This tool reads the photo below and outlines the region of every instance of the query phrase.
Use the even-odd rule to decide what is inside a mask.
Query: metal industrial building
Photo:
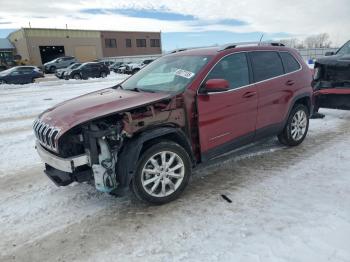
[[[25,63],[36,65],[40,65],[53,59],[60,56],[75,56],[79,61],[84,62],[107,57],[129,56],[140,55],[152,55],[161,54],[161,32],[141,32],[109,31],[83,30],[59,29],[23,28],[10,34],[8,38],[14,46],[16,50],[16,54],[20,55]]]

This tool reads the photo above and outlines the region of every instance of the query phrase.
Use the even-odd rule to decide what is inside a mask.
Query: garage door
[[[92,61],[96,59],[97,59],[97,55],[96,46],[79,46],[75,47],[75,57],[81,62],[85,62]]]

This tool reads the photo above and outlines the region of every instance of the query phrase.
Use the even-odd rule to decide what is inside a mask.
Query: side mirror
[[[213,92],[221,92],[229,90],[229,83],[227,80],[223,79],[208,79],[204,86],[204,93]]]
[[[326,51],[325,56],[331,56],[335,54],[334,52],[327,52]]]

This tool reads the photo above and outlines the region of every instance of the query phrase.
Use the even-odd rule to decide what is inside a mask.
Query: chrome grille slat
[[[47,148],[57,152],[58,147],[57,144],[56,138],[58,135],[60,131],[60,129],[51,126],[38,119],[33,122],[33,127],[34,133],[40,144]]]

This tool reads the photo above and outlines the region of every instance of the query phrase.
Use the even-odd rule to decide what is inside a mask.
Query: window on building
[[[153,47],[160,47],[160,39],[150,39],[150,46]]]
[[[105,47],[108,48],[116,48],[117,46],[116,39],[110,39],[106,38],[105,41]]]
[[[132,40],[131,39],[127,39],[125,40],[126,48],[131,48],[132,46]]]
[[[278,53],[277,52],[269,51],[257,51],[251,53],[252,62],[254,75],[254,80],[257,82],[265,80],[271,78],[279,76],[284,74],[284,72],[281,59]]]
[[[146,39],[136,39],[136,43],[137,47],[146,47]]]

